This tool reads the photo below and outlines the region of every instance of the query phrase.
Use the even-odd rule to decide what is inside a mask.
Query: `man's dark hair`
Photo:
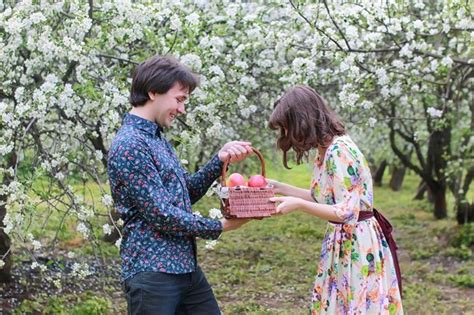
[[[161,94],[165,94],[177,82],[183,86],[181,87],[188,89],[188,93],[190,93],[199,85],[199,78],[189,69],[172,56],[167,55],[165,56],[155,56],[150,58],[138,65],[134,72],[130,96],[130,102],[134,107],[143,106],[149,99],[148,93],[151,92]]]

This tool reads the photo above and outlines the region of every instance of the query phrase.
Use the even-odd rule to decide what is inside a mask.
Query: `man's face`
[[[163,94],[154,94],[149,96],[152,100],[152,105],[154,109],[155,122],[164,128],[170,128],[174,120],[177,116],[185,113],[185,103],[189,96],[188,89],[183,87],[180,83],[176,82],[167,93]]]

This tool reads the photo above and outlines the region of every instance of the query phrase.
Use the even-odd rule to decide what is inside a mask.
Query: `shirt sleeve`
[[[196,202],[201,199],[208,190],[212,184],[221,174],[223,163],[216,154],[208,163],[198,171],[192,174],[186,173],[185,176],[187,186],[192,205]]]
[[[326,170],[332,186],[334,198],[334,203],[333,205],[336,209],[336,215],[346,224],[354,225],[358,221],[359,213],[361,209],[361,197],[363,193],[360,174],[357,165],[358,165],[357,161],[352,152],[343,144],[337,144],[327,149],[331,150],[326,161]]]
[[[179,207],[173,205],[174,196],[169,193],[163,184],[160,175],[153,162],[153,158],[149,149],[145,143],[137,142],[122,146],[115,153],[115,158],[110,161],[110,171],[115,178],[123,185],[127,186],[128,197],[132,200],[138,211],[141,216],[158,230],[163,233],[174,235],[183,235],[200,237],[206,239],[217,239],[222,231],[222,225],[220,221],[209,219],[190,213]]]

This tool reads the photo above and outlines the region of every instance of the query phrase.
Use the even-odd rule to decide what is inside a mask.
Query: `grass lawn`
[[[325,233],[326,221],[301,213],[294,213],[289,215],[250,222],[239,230],[225,233],[213,250],[204,249],[204,241],[199,241],[199,262],[214,290],[224,314],[306,314],[310,299],[310,292],[318,262],[322,239]],[[404,286],[404,306],[406,314],[474,314],[474,265],[472,253],[473,225],[461,228],[455,222],[453,212],[446,220],[434,220],[430,206],[426,201],[412,201],[418,182],[417,177],[408,175],[401,192],[393,192],[386,186],[374,189],[376,207],[385,213],[395,227],[395,238],[398,242]],[[79,306],[100,304],[101,309],[108,309],[110,314],[126,313],[126,305],[118,281],[109,282],[105,288],[92,290],[96,295],[89,293],[79,296],[63,296],[60,301],[55,296],[42,297],[44,304],[64,305],[65,315],[71,309],[66,302],[76,305],[74,309],[93,309]],[[268,164],[268,177],[305,187],[309,185],[311,170],[308,165],[301,165],[289,171],[278,167],[278,162]],[[215,196],[205,197],[195,205],[195,209],[205,213],[219,204]],[[120,260],[112,245],[104,245],[104,251],[118,270]],[[90,256],[91,249],[84,245],[74,250]],[[24,308],[36,298],[32,296]],[[90,314],[91,312],[72,312],[79,314]]]

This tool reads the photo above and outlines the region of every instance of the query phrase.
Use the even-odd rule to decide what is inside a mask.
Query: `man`
[[[133,77],[130,99],[133,108],[126,116],[111,146],[108,159],[108,173],[115,206],[125,223],[121,242],[122,272],[129,314],[221,314],[211,288],[197,263],[195,238],[217,239],[223,231],[233,230],[244,224],[248,220],[212,220],[193,214],[191,204],[199,200],[206,192],[212,183],[221,173],[223,161],[229,159],[233,162],[241,160],[251,153],[250,142],[230,141],[199,171],[191,175],[185,171],[172,147],[163,135],[163,129],[171,127],[176,117],[185,113],[184,104],[198,83],[197,76],[171,56],[155,56],[140,64]]]

